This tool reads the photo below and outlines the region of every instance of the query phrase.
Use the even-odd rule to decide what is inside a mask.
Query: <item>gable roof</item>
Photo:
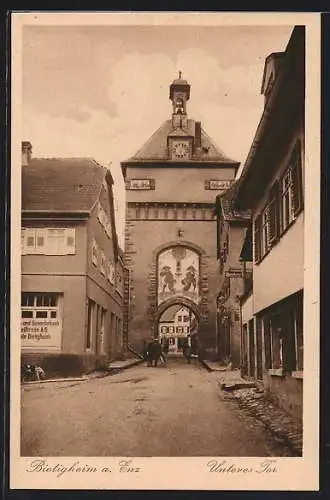
[[[27,165],[22,166],[22,212],[59,213],[64,213],[68,212],[73,214],[84,213],[90,214],[99,198],[103,183],[105,180],[109,187],[108,193],[109,199],[112,234],[114,245],[115,259],[118,259],[119,251],[118,240],[115,221],[113,193],[112,186],[114,182],[110,171],[98,163],[92,158],[32,158]]]
[[[275,52],[268,55],[265,61],[263,74],[262,78],[261,89],[261,94],[266,94],[270,78],[273,76],[274,80],[277,76],[277,72],[280,70],[282,61],[285,54],[284,52]]]
[[[110,172],[91,158],[34,158],[29,161],[28,165],[22,167],[22,211],[63,211],[76,212],[83,211],[90,212],[99,195],[103,181],[107,175],[111,185],[113,182]]]
[[[217,195],[216,200],[216,208],[217,214],[221,214],[224,220],[227,221],[247,222],[250,221],[252,212],[249,210],[238,210],[235,206],[236,194],[238,185],[238,181],[235,181],[224,193]]]
[[[195,120],[191,119],[188,119],[186,129],[183,134],[173,130],[172,120],[168,119],[160,126],[143,146],[136,152],[134,156],[121,164],[145,161],[172,161],[168,159],[167,137],[175,135],[184,135],[194,137],[195,135]],[[213,162],[232,165],[239,163],[225,155],[215,144],[212,139],[208,136],[202,127],[201,134],[201,150],[195,153],[191,159],[186,162]]]
[[[239,184],[236,199],[236,208],[255,208],[264,194],[265,187],[270,181],[279,164],[279,157],[282,153],[284,143],[288,141],[288,137],[293,133],[292,123],[300,121],[304,115],[305,95],[305,26],[299,25],[294,28],[284,53],[274,85],[263,111],[239,179]],[[302,128],[304,133],[304,126],[302,122]]]

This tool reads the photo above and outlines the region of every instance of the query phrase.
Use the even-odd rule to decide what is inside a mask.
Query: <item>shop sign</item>
[[[126,189],[129,190],[154,190],[155,188],[155,179],[130,179],[126,181]]]
[[[228,189],[231,186],[232,182],[231,180],[223,180],[211,179],[205,181],[205,190],[209,190],[224,191]]]
[[[243,277],[243,274],[241,269],[231,269],[225,272],[225,277],[232,278],[239,278]]]
[[[35,318],[31,319],[21,318],[21,347],[23,350],[46,351],[59,351],[61,348],[61,332],[62,328],[61,323],[58,319],[37,319]]]

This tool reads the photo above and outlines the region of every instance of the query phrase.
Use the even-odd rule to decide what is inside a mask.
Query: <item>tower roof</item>
[[[171,120],[166,120],[154,133],[144,145],[136,152],[134,156],[122,163],[153,162],[174,162],[168,156],[167,138],[174,134],[172,122]],[[206,163],[215,163],[227,164],[231,166],[239,163],[225,155],[223,151],[218,147],[202,128],[201,131],[201,148],[186,162],[189,163],[199,162]],[[188,119],[187,123],[186,132],[180,135],[188,135],[194,138],[195,134],[195,125],[196,121],[192,119]]]

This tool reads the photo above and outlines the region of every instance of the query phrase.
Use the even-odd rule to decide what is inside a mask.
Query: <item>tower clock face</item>
[[[181,141],[177,141],[172,144],[172,150],[173,158],[178,159],[189,159],[189,145],[187,142]]]

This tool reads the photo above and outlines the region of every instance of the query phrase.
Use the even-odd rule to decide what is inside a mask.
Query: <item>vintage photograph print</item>
[[[84,13],[30,13],[12,13],[12,145],[11,440],[10,488],[81,489],[318,490],[319,275],[320,87],[320,14]]]

